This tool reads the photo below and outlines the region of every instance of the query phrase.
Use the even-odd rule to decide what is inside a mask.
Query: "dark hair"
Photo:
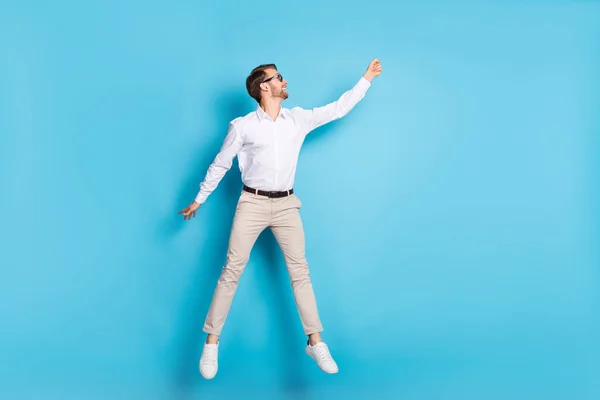
[[[268,69],[273,69],[277,70],[276,64],[263,64],[253,69],[249,76],[247,77],[246,82],[246,87],[248,92],[250,96],[260,103],[261,98],[261,94],[260,85],[266,77],[265,70]]]

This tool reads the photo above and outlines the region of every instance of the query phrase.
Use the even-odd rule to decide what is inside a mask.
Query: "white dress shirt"
[[[354,87],[342,94],[338,100],[324,106],[308,110],[297,107],[290,109],[282,108],[274,121],[261,107],[243,117],[236,118],[230,122],[228,132],[220,151],[208,169],[205,179],[200,185],[200,190],[195,199],[201,205],[215,189],[225,174],[231,167],[233,159],[237,155],[243,183],[251,188],[268,191],[285,191],[293,188],[299,152],[306,136],[309,132],[327,123],[345,116],[364,96],[371,84],[367,79],[361,77]]]

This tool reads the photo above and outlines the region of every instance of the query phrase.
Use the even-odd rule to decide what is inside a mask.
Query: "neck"
[[[265,99],[261,100],[260,105],[260,106],[265,112],[268,115],[274,120],[276,119],[280,111],[281,105],[281,99],[277,98],[268,98],[270,99]]]

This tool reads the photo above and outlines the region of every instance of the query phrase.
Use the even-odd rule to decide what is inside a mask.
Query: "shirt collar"
[[[272,120],[270,116],[258,105],[256,111],[259,121],[259,122],[266,118],[270,120]],[[284,117],[285,110],[282,106],[280,109],[280,112],[278,118]]]
[[[266,118],[268,117],[268,116],[264,110],[258,104],[256,111],[259,121],[261,121]]]

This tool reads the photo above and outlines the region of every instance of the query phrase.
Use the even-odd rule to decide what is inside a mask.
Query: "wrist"
[[[373,75],[366,73],[363,76],[364,78],[370,82],[371,82],[374,77]]]

